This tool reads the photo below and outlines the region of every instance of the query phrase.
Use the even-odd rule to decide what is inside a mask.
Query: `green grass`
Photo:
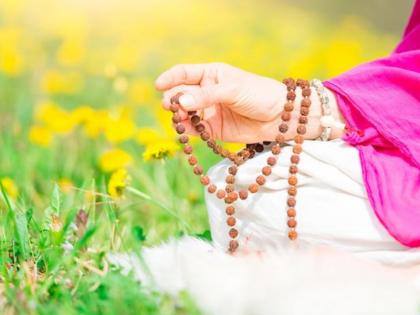
[[[0,157],[1,175],[13,178],[19,189],[19,197],[15,200],[10,199],[3,187],[0,198],[0,314],[200,314],[187,294],[183,293],[178,301],[156,292],[135,281],[130,275],[124,276],[107,263],[106,254],[110,252],[134,252],[140,254],[142,247],[157,244],[172,237],[178,237],[185,234],[200,235],[210,239],[207,216],[203,199],[203,189],[181,155],[164,161],[142,162],[141,155],[143,148],[132,141],[122,144],[136,159],[135,164],[129,168],[131,183],[122,200],[115,203],[106,193],[106,186],[109,176],[97,167],[98,156],[106,144],[89,140],[77,132],[48,148],[37,147],[28,142],[25,125],[31,114],[28,108],[26,113],[19,114],[20,108],[10,113],[13,123],[23,128],[15,133],[4,126],[1,128],[0,145],[2,152]],[[65,177],[71,179],[75,187],[69,192],[62,192],[55,181]],[[206,148],[200,146],[198,152],[199,157],[207,156]],[[206,158],[205,168],[217,161],[213,158]]]

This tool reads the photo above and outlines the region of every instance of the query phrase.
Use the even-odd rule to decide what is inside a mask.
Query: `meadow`
[[[287,2],[267,1],[243,1],[159,0],[155,1],[1,0],[0,8],[0,314],[200,314],[188,294],[184,294],[177,300],[155,292],[116,270],[106,260],[107,253],[133,251],[141,255],[142,248],[187,234],[211,240],[202,188],[179,151],[169,116],[161,107],[159,94],[154,89],[154,80],[160,72],[177,63],[199,63],[221,61],[255,72],[280,79],[285,76],[317,77],[322,79],[337,75],[355,65],[388,54],[397,41],[396,34],[378,30],[358,16],[344,16],[337,20],[320,18],[317,12],[300,9]],[[198,142],[194,141],[206,169],[219,161]],[[225,144],[235,149],[239,144]]]

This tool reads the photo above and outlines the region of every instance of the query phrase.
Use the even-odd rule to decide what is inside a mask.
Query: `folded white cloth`
[[[296,206],[299,238],[310,243],[328,245],[387,264],[398,265],[411,265],[420,264],[420,249],[408,249],[392,238],[378,220],[369,204],[363,183],[359,158],[357,149],[338,139],[333,141],[324,142],[318,141],[305,141],[299,165],[297,202]],[[277,246],[289,241],[287,237],[287,226],[286,203],[291,150],[291,146],[287,145],[282,150],[277,163],[272,169],[272,173],[257,194],[250,194],[247,200],[239,200],[235,202],[237,223],[242,248],[259,249]],[[226,249],[229,240],[224,201],[217,199],[215,195],[206,194],[206,199],[214,244],[218,249]],[[245,189],[256,180],[271,153],[269,150],[254,157],[239,168],[235,184],[238,190]],[[227,159],[212,167],[208,174],[213,182],[219,187],[224,187],[227,168],[232,164]]]

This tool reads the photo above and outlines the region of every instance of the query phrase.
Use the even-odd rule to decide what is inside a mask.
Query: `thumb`
[[[186,91],[179,99],[180,104],[185,110],[189,111],[201,109],[211,106],[217,103],[227,103],[231,102],[232,96],[230,92],[225,88],[221,86],[216,84],[216,85],[205,86],[197,89]]]

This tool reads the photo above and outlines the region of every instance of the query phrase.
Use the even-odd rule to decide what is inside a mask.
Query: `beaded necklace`
[[[194,174],[200,177],[200,183],[207,187],[208,192],[215,195],[219,199],[223,199],[227,205],[225,210],[227,217],[226,222],[229,228],[228,234],[230,239],[228,246],[228,251],[233,254],[239,247],[239,232],[236,227],[235,208],[234,204],[238,199],[247,200],[249,193],[254,194],[266,183],[266,179],[272,172],[272,168],[276,163],[282,147],[285,143],[285,134],[289,129],[289,122],[292,117],[296,95],[296,87],[301,88],[302,98],[297,129],[294,138],[293,153],[290,160],[288,183],[287,213],[288,238],[293,241],[297,239],[298,235],[296,228],[297,224],[296,217],[296,201],[298,178],[297,180],[298,166],[306,129],[311,102],[310,98],[311,90],[307,80],[287,78],[282,81],[287,89],[287,99],[281,117],[282,121],[279,127],[279,133],[276,137],[274,142],[268,142],[248,144],[237,153],[228,151],[211,138],[196,110],[188,112],[189,120],[202,139],[214,153],[230,160],[232,164],[228,169],[228,173],[225,178],[226,186],[222,188],[216,186],[204,172],[197,159],[193,154],[193,149],[189,142],[189,138],[185,133],[186,129],[179,113],[180,106],[179,101],[180,93],[171,98],[170,110],[173,114],[172,120],[176,131],[179,135],[179,142],[184,145],[183,151],[187,155],[188,163],[192,166]],[[256,177],[255,182],[250,184],[247,190],[235,190],[235,177],[241,165],[256,154],[264,151],[264,145],[271,145],[272,156],[267,158],[266,165],[262,167],[261,174]]]

